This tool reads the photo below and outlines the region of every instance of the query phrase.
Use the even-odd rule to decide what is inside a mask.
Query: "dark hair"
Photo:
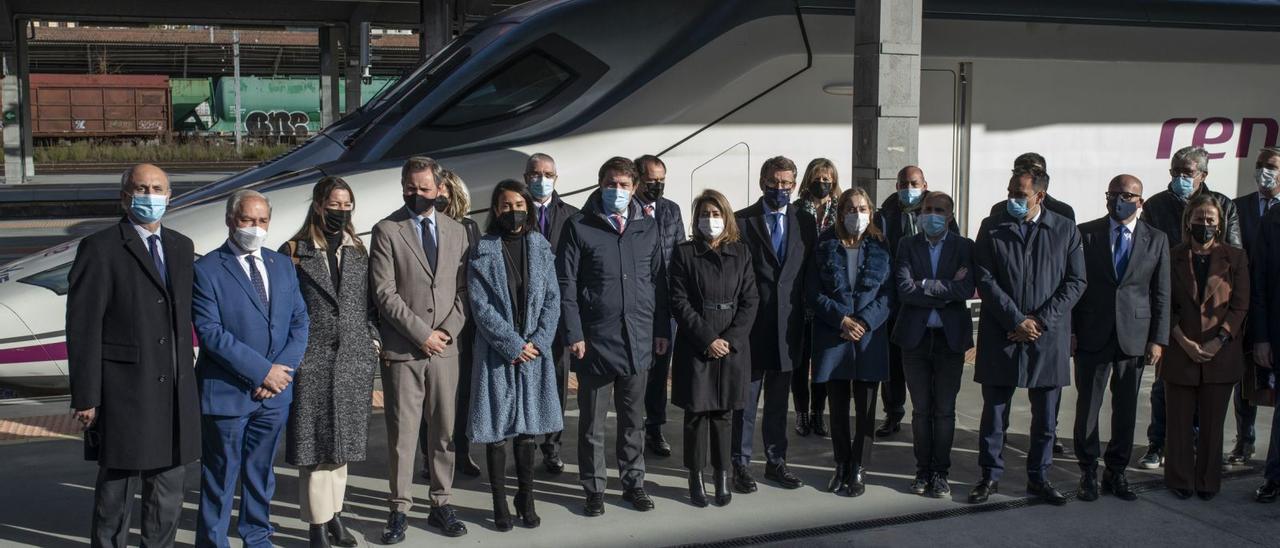
[[[401,178],[401,182],[402,186],[408,182],[413,174],[425,171],[430,171],[437,185],[441,184],[441,180],[443,176],[440,164],[430,157],[420,156],[414,156],[407,159],[402,167]]]
[[[639,179],[639,175],[635,163],[631,160],[623,157],[615,156],[604,163],[600,168],[598,174],[598,182],[603,183],[609,173],[614,173],[631,177],[633,183]]]
[[[1012,176],[1015,180],[1024,177],[1029,176],[1033,178],[1033,189],[1039,192],[1047,192],[1049,181],[1049,175],[1040,168],[1029,166],[1017,166],[1012,171]]]
[[[650,166],[655,165],[666,168],[665,164],[658,156],[647,154],[636,158],[633,162],[635,165],[638,172],[645,172]]]
[[[491,198],[488,220],[486,226],[486,232],[490,234],[500,234],[502,230],[497,221],[499,199],[504,192],[513,192],[518,194],[525,200],[527,213],[522,232],[526,234],[537,229],[534,207],[534,200],[527,186],[523,182],[512,179],[506,179],[501,181],[495,186]]]
[[[777,171],[789,171],[798,174],[798,171],[794,162],[784,156],[775,156],[765,161],[762,165],[760,172],[760,179],[762,183],[766,177]]]
[[[692,209],[693,231],[693,239],[706,241],[712,248],[717,248],[721,245],[738,241],[740,237],[734,213],[730,206],[728,199],[721,193],[712,189],[706,189],[694,200]],[[713,240],[707,240],[706,235],[696,228],[700,211],[704,203],[709,203],[720,211],[722,219],[725,225],[721,234]]]
[[[313,186],[311,204],[302,226],[290,241],[311,241],[320,249],[326,249],[327,244],[323,228],[326,224],[323,217],[324,205],[334,190],[345,190],[350,194],[353,208],[356,200],[354,193],[350,186],[342,178],[334,176],[327,176],[322,178]],[[348,220],[343,230],[352,239],[354,246],[363,253],[365,249],[350,220]]]
[[[1022,154],[1015,158],[1013,166],[1015,170],[1021,168],[1039,171],[1045,176],[1046,188],[1049,180],[1049,175],[1047,171],[1047,164],[1045,158],[1037,152],[1028,152]]]
[[[847,246],[855,242],[858,238],[847,232],[843,223],[843,217],[845,213],[845,204],[856,197],[861,197],[867,204],[870,210],[871,218],[869,225],[860,237],[864,239],[869,238],[883,242],[885,238],[876,221],[879,215],[875,205],[866,190],[855,185],[841,194],[836,204],[836,219],[834,225],[834,231],[841,243]]]
[[[1191,241],[1190,230],[1191,220],[1194,210],[1204,206],[1209,206],[1215,209],[1217,213],[1217,222],[1214,241],[1218,242],[1222,242],[1224,237],[1226,222],[1221,204],[1211,194],[1200,194],[1190,199],[1185,208],[1182,217],[1182,223],[1183,241]]]
[[[921,201],[922,204],[932,200],[943,200],[947,205],[947,207],[954,216],[955,208],[955,203],[953,198],[946,193],[939,191],[932,191],[927,193],[926,193]]]

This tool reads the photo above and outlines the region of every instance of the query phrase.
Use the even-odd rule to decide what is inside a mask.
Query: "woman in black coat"
[[[368,419],[371,409],[374,372],[378,363],[378,335],[376,310],[370,302],[368,284],[368,256],[350,221],[355,199],[351,189],[340,177],[324,177],[313,188],[312,206],[301,230],[279,250],[293,260],[310,320],[308,343],[295,383],[286,436],[286,462],[299,467],[300,508],[303,520],[310,524],[311,546],[328,546],[330,538],[339,546],[357,546],[354,536],[346,530],[340,519],[346,484],[348,463],[366,459]]]
[[[731,413],[746,406],[751,367],[748,347],[750,330],[754,320],[758,298],[749,249],[738,240],[737,224],[726,197],[713,190],[706,190],[693,203],[694,238],[676,246],[669,266],[671,305],[682,341],[674,350],[672,384],[672,403],[684,409],[684,461],[689,473],[690,498],[695,506],[707,506],[702,473],[710,454],[715,472],[715,497],[717,505],[726,506],[732,498],[729,489]],[[711,443],[708,451],[708,429]]]

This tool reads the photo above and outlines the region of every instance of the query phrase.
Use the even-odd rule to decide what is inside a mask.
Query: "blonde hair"
[[[854,187],[843,192],[840,196],[836,206],[836,219],[834,225],[836,237],[847,247],[852,247],[862,239],[869,238],[883,241],[884,237],[875,221],[877,214],[876,208],[868,193],[862,187]],[[844,226],[843,219],[848,212],[848,204],[856,197],[861,197],[866,203],[871,212],[871,222],[861,237],[849,233]]]
[[[448,193],[448,199],[449,205],[444,213],[455,220],[460,220],[465,217],[469,213],[470,201],[470,197],[466,186],[457,174],[450,170],[444,169],[441,174],[441,183]]]
[[[799,195],[802,199],[812,201],[813,197],[810,187],[811,181],[818,171],[828,171],[831,176],[833,185],[831,191],[827,196],[837,196],[841,193],[838,172],[833,162],[826,158],[816,158],[809,163],[805,171],[801,180],[797,182],[800,188]]]

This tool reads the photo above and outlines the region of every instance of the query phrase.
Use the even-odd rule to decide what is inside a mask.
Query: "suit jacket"
[[[161,235],[168,284],[163,282],[144,242],[130,223],[126,220],[84,238],[80,243],[70,274],[66,317],[71,406],[76,409],[97,408],[97,419],[92,428],[100,442],[85,453],[96,457],[102,467],[136,470],[157,469],[191,462],[200,457],[200,425],[198,397],[193,366],[194,355],[191,330],[192,264],[194,257],[191,240],[173,229],[162,228]]]
[[[1141,219],[1166,234],[1171,246],[1179,245],[1182,241],[1183,231],[1182,226],[1183,214],[1188,201],[1179,197],[1170,190],[1166,189],[1154,195],[1145,202]],[[1225,234],[1224,243],[1238,247],[1243,245],[1239,213],[1234,202],[1224,194],[1211,190],[1205,182],[1195,196],[1209,194],[1222,208],[1225,222]]]
[[[1248,261],[1242,249],[1228,245],[1215,243],[1210,249],[1210,265],[1204,300],[1200,299],[1192,258],[1192,250],[1188,244],[1182,244],[1171,250],[1172,289],[1171,324],[1179,327],[1185,336],[1198,343],[1206,342],[1224,331],[1232,337],[1210,361],[1203,364],[1194,363],[1177,342],[1172,343],[1169,350],[1162,359],[1160,376],[1164,381],[1180,385],[1196,385],[1214,383],[1234,383],[1240,381],[1244,372],[1242,335],[1241,331],[1249,308],[1249,278]]]
[[[228,242],[195,262],[193,317],[201,348],[196,368],[201,390],[201,408],[204,415],[243,416],[260,407],[274,408],[291,405],[293,390],[293,382],[278,396],[258,402],[251,395],[264,381],[274,363],[298,369],[306,350],[309,332],[309,320],[305,302],[301,294],[295,268],[288,256],[262,248],[262,265],[268,278],[269,306],[264,306]]]
[[[766,227],[766,210],[761,201],[735,213],[742,240],[750,251],[759,297],[759,305],[751,333],[751,362],[754,370],[791,371],[801,349],[800,342],[804,327],[805,292],[806,275],[816,235],[816,221],[812,216],[793,206],[788,207],[786,217],[787,226],[784,261],[780,263],[772,247],[770,235]]]
[[[1251,252],[1258,235],[1262,220],[1262,216],[1259,210],[1259,192],[1255,192],[1235,198],[1233,202],[1238,215],[1243,247],[1247,253]]]
[[[887,320],[890,314],[892,289],[890,254],[882,241],[867,238],[860,244],[861,252],[855,285],[849,283],[848,251],[831,229],[822,234],[816,247],[813,262],[808,270],[807,292],[814,315],[812,339],[813,349],[813,382],[820,383],[830,380],[885,381],[889,379]],[[847,341],[840,336],[842,322],[847,316],[863,321],[869,332],[856,342]]]
[[[985,219],[981,224],[975,244],[976,283],[983,300],[979,322],[978,349],[975,381],[985,385],[1008,387],[1057,387],[1070,385],[1070,349],[1071,311],[1086,287],[1084,259],[1079,230],[1071,220],[1043,208],[1041,216],[1026,238],[1022,235],[1021,220],[1004,213]],[[1006,338],[1029,315],[1036,317],[1044,328],[1042,337],[1032,342],[1014,342]]]
[[[1276,206],[1271,209],[1260,223],[1249,261],[1252,266],[1250,324],[1247,334],[1250,343],[1270,342],[1274,352],[1280,348],[1280,293],[1277,282],[1280,278],[1280,206]]]
[[[1116,278],[1111,242],[1115,238],[1108,216],[1079,225],[1084,252],[1088,285],[1083,295],[1072,311],[1072,330],[1077,338],[1077,351],[1085,355],[1102,351],[1113,336],[1123,354],[1133,357],[1143,356],[1148,343],[1168,345],[1170,302],[1170,264],[1167,236],[1140,219],[1133,223],[1131,254],[1123,278]],[[1102,361],[1111,361],[1112,356],[1098,356]]]
[[[454,357],[458,355],[457,341],[466,322],[466,259],[470,243],[467,231],[460,223],[440,213],[435,214],[437,233],[437,268],[432,272],[410,213],[406,208],[400,208],[373,226],[369,262],[371,288],[378,308],[384,359],[391,361],[421,360],[428,358],[421,348],[433,331],[438,329],[448,333],[452,340],[442,353],[441,357]]]
[[[928,239],[923,233],[901,240],[896,257],[894,281],[900,305],[892,335],[893,342],[904,349],[915,349],[923,340],[931,311],[938,311],[949,348],[955,352],[964,352],[973,347],[973,331],[972,316],[965,302],[974,295],[975,270],[972,261],[974,241],[950,231],[943,240],[936,274],[933,270]],[[962,267],[969,272],[959,280],[954,278]],[[927,285],[921,285],[923,280],[930,280]]]
[[[563,201],[557,193],[553,192],[552,197],[546,206],[551,216],[548,221],[548,233],[546,237],[553,253],[558,253],[560,242],[564,232],[564,228],[568,220],[578,213],[579,209]],[[565,338],[565,319],[561,315],[555,339],[553,343],[553,352],[560,356],[566,343]],[[537,215],[535,210],[533,214]]]

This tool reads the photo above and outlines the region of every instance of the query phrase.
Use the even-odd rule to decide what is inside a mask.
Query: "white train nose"
[[[0,381],[7,384],[43,388],[63,388],[67,386],[66,372],[63,367],[66,357],[65,336],[60,336],[42,340],[36,338],[25,322],[10,308],[0,302]]]

